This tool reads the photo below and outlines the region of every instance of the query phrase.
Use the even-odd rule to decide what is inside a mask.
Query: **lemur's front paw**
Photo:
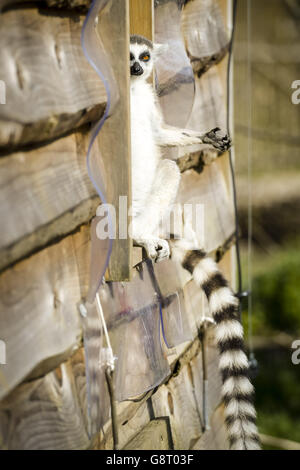
[[[170,257],[170,250],[168,242],[165,240],[157,238],[154,238],[150,239],[139,239],[135,240],[135,244],[144,248],[148,257],[154,261],[157,262],[161,261]]]
[[[220,128],[217,127],[206,133],[203,139],[204,143],[212,145],[215,148],[221,152],[225,152],[226,151],[230,148],[232,144],[231,139],[226,133],[225,135],[221,132]]]

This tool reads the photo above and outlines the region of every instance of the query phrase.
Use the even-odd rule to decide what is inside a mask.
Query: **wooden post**
[[[154,4],[153,0],[130,0],[130,34],[138,34],[152,40],[154,35],[154,24],[153,20],[154,14]]]
[[[148,39],[153,40],[154,36],[154,0],[129,0],[130,22],[130,35],[136,34],[144,36]],[[138,247],[133,247],[133,266],[142,261],[142,249]]]
[[[129,84],[129,0],[114,0],[108,10],[102,13],[99,23],[99,32],[104,39],[104,44],[114,70],[120,97],[116,111],[107,119],[102,130],[99,135],[98,140],[107,171],[108,190],[107,201],[114,206],[116,211],[117,230],[106,278],[112,281],[123,281],[130,280],[132,261],[132,240],[128,237],[124,239],[119,239],[118,234],[119,209],[119,196],[127,196],[128,208],[131,204],[131,174],[130,151],[130,107]],[[127,213],[127,227],[130,221]]]

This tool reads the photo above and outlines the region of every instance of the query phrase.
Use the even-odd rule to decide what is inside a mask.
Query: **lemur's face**
[[[131,36],[130,43],[130,72],[132,80],[146,80],[150,75],[152,71],[153,67],[153,56],[152,58],[153,50],[152,42],[140,36]]]

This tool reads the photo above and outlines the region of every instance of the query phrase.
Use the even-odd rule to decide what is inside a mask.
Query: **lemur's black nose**
[[[139,75],[143,74],[143,69],[138,62],[135,62],[131,67],[131,75]]]

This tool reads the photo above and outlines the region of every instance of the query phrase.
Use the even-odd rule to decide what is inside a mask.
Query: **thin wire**
[[[237,194],[234,168],[232,151],[230,148],[229,153],[229,158],[231,178],[232,182],[233,200],[234,207],[235,225],[235,235],[236,241],[235,245],[236,251],[237,271],[238,279],[238,290],[237,295],[239,299],[239,304],[238,306],[240,319],[241,318],[242,310],[241,300],[242,292],[242,277],[241,258],[240,253],[239,230],[239,219],[237,203]],[[236,23],[237,5],[237,0],[233,0],[232,19],[232,27],[231,38],[229,44],[227,71],[227,130],[230,135],[230,121],[231,103],[230,82],[232,59],[233,46],[234,42],[235,34]]]
[[[202,411],[203,429],[203,433],[209,429],[208,424],[209,423],[208,418],[208,380],[207,356],[206,345],[206,328],[205,323],[203,323],[200,332],[199,337],[201,342],[202,362],[203,379],[202,380]]]
[[[165,333],[164,321],[163,317],[162,306],[162,302],[163,298],[161,290],[158,283],[154,272],[154,268],[152,262],[148,261],[146,264],[154,290],[155,290],[159,303],[160,320],[160,324],[164,341],[168,349],[170,349],[170,347],[168,344]]]
[[[247,81],[248,103],[248,132],[247,141],[248,147],[247,151],[248,167],[248,254],[248,260],[247,275],[249,296],[248,297],[248,339],[250,354],[251,357],[253,354],[253,325],[252,321],[253,315],[252,288],[252,246],[253,224],[252,201],[252,110],[252,68],[251,63],[252,41],[252,29],[251,6],[251,0],[247,0]]]
[[[232,180],[233,197],[235,218],[236,252],[238,279],[238,289],[237,296],[239,299],[239,314],[241,319],[242,311],[242,304],[241,299],[248,296],[248,340],[250,356],[250,360],[255,364],[253,344],[253,321],[252,278],[252,246],[253,224],[252,201],[252,78],[251,55],[252,24],[251,17],[251,0],[247,0],[247,70],[248,112],[248,147],[247,151],[248,193],[248,219],[247,250],[248,265],[247,268],[247,279],[248,291],[243,293],[243,286],[239,236],[239,218],[237,204],[237,196],[235,175],[232,152],[230,148],[229,154],[230,168]],[[227,79],[227,125],[228,133],[230,130],[230,107],[231,103],[230,98],[230,82],[232,58],[232,53],[235,35],[237,8],[237,0],[233,0],[232,27],[232,31],[229,49],[229,53]]]
[[[165,333],[165,330],[163,317],[162,306],[161,302],[159,302],[160,321],[161,328],[164,341],[168,349],[170,349],[170,347],[167,341]]]

